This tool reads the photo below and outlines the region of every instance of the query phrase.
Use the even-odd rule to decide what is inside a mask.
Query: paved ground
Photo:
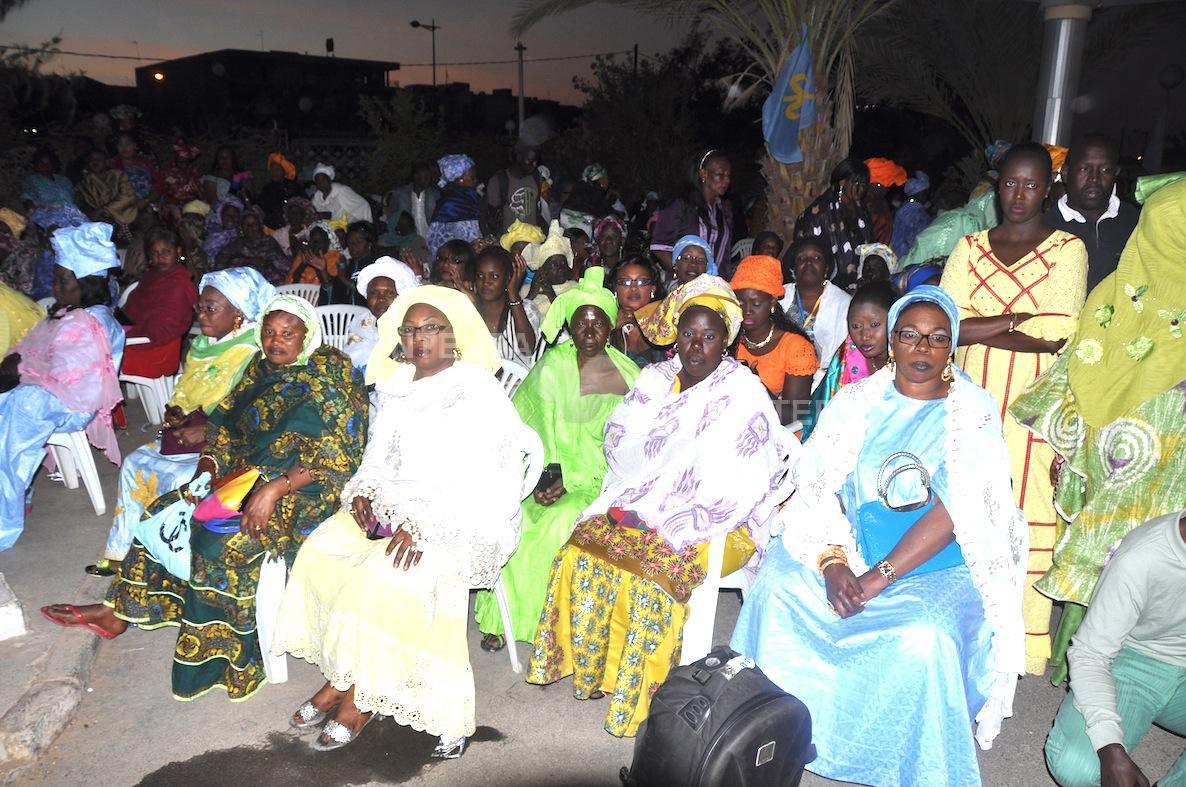
[[[471,654],[477,678],[479,733],[462,760],[430,764],[428,755],[435,740],[387,721],[374,723],[355,744],[335,753],[317,754],[286,729],[286,717],[322,683],[314,667],[290,660],[290,682],[268,687],[248,702],[232,705],[216,693],[188,704],[173,701],[169,692],[169,662],[173,640],[170,631],[132,632],[101,645],[87,683],[88,654],[96,639],[88,633],[58,629],[42,619],[36,609],[50,602],[98,598],[106,584],[81,573],[101,548],[111,518],[93,515],[83,490],[68,490],[42,476],[36,484],[36,508],[17,547],[0,555],[0,569],[23,602],[31,634],[0,644],[0,714],[31,685],[71,685],[71,675],[55,676],[55,670],[81,670],[86,692],[62,733],[35,762],[12,776],[13,783],[32,785],[218,785],[235,783],[261,787],[302,784],[615,785],[619,768],[631,760],[632,741],[614,739],[600,729],[604,703],[573,701],[567,682],[544,689],[527,685],[510,671],[506,655],[481,652],[472,636]],[[1017,716],[1007,722],[994,750],[981,754],[982,775],[986,785],[1050,785],[1040,749],[1063,692],[1040,679],[1027,677],[1018,688]],[[1183,740],[1156,729],[1135,752],[1150,778],[1162,775],[1183,748]],[[721,593],[716,639],[726,640],[740,606],[735,594]],[[114,499],[115,471],[98,456],[110,510]],[[145,439],[134,407],[132,431],[120,441],[126,451]],[[802,783],[810,787],[833,783],[808,775]]]

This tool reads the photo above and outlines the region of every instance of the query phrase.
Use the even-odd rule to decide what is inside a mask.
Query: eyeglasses
[[[649,278],[619,278],[614,281],[617,287],[641,287],[650,286],[653,284],[653,280]]]
[[[435,336],[449,329],[450,326],[443,324],[427,324],[418,327],[402,325],[397,328],[397,333],[401,336],[407,337],[422,333],[428,336]]]
[[[194,306],[194,313],[199,314],[204,313],[212,315],[220,313],[226,309],[227,307],[214,303],[203,304],[199,303]]]
[[[923,334],[917,331],[910,329],[902,329],[894,332],[900,342],[912,346],[917,346],[925,339],[930,347],[938,349],[946,349],[950,347],[953,339],[948,335],[935,333],[929,334]]]
[[[707,266],[707,258],[684,254],[679,255],[675,261],[690,264],[698,264]]]

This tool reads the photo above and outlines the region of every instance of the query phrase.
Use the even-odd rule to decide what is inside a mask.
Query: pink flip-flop
[[[107,631],[97,625],[87,621],[77,606],[71,604],[61,605],[78,623],[68,623],[50,614],[51,606],[44,606],[40,608],[41,614],[50,622],[63,627],[75,627],[80,626],[85,628],[105,639],[110,640],[115,639],[117,635]]]

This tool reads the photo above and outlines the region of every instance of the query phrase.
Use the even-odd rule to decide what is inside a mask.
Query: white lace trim
[[[983,603],[986,619],[993,632],[991,662],[998,675],[988,701],[977,716],[977,741],[987,750],[1005,718],[1011,716],[1017,677],[1024,672],[1024,628],[1020,611],[1029,542],[1026,521],[1013,499],[1007,450],[993,400],[984,390],[958,375],[946,399],[946,459],[950,500],[944,500],[954,525],[955,535]],[[857,547],[854,532],[836,497],[856,462],[865,436],[867,415],[893,382],[893,372],[888,368],[841,390],[821,415],[817,426],[793,470],[797,491],[774,523],[774,533],[785,531],[784,544],[794,558],[814,569],[819,554],[833,544],[843,547],[854,571],[859,574],[869,569]]]

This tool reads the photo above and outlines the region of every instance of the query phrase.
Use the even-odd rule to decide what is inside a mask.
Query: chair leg
[[[77,489],[79,484],[79,477],[77,463],[73,453],[72,445],[48,445],[63,482],[67,489]]]
[[[517,674],[521,674],[522,668],[518,657],[511,616],[501,573],[494,586],[493,590],[501,615],[504,631],[504,639],[510,660],[512,671]]]
[[[105,501],[92,450],[83,431],[69,433],[72,446],[84,486],[87,492],[96,515],[100,516],[104,514],[106,510]]]

